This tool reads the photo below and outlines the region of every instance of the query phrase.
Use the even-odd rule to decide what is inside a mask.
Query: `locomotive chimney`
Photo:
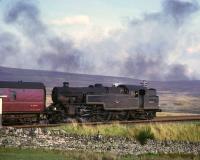
[[[63,82],[63,87],[69,87],[69,82]]]

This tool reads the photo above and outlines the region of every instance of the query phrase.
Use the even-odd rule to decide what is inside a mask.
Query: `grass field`
[[[160,108],[165,112],[174,112],[180,114],[186,114],[191,113],[196,114],[200,114],[199,105],[200,101],[200,97],[199,93],[195,95],[195,92],[193,92],[188,90],[186,91],[177,92],[169,91],[160,91],[159,94],[159,100]]]
[[[81,152],[75,151],[59,151],[31,149],[27,149],[7,148],[0,148],[0,160],[167,160],[171,159],[180,160],[199,160],[200,156],[189,155],[171,154],[166,155],[162,154],[149,154],[137,156],[131,155],[119,156],[119,155],[104,153]]]
[[[156,117],[160,117],[171,116],[189,116],[196,115],[200,115],[200,114],[188,113],[183,113],[177,112],[179,113],[167,112],[157,112],[156,115]]]
[[[195,122],[193,123],[176,123],[156,124],[145,124],[127,125],[117,124],[117,123],[110,125],[87,126],[83,125],[81,126],[76,124],[76,123],[68,125],[58,127],[58,129],[62,129],[68,133],[84,135],[95,135],[100,134],[106,136],[119,136],[131,138],[136,138],[138,134],[146,130],[148,130],[154,135],[155,139],[160,140],[173,140],[182,141],[199,142],[200,140],[200,124],[199,122]]]

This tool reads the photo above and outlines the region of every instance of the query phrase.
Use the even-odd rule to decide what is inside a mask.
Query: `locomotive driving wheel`
[[[146,119],[150,120],[154,118],[155,117],[155,113],[151,111],[149,111],[145,113],[145,115]]]
[[[130,119],[129,118],[129,113],[124,111],[125,112],[121,112],[116,115],[116,120],[122,121]]]
[[[110,120],[111,116],[112,115],[108,112],[102,112],[98,114],[95,116],[95,121],[100,122],[106,122]]]

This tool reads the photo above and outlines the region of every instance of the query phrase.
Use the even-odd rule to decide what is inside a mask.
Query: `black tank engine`
[[[135,85],[121,85],[109,87],[106,87],[101,84],[97,84],[86,87],[70,87],[68,82],[64,82],[62,87],[54,87],[52,91],[52,99],[53,103],[47,108],[47,114],[48,118],[51,123],[66,121],[73,119],[80,121],[90,121],[94,122],[98,121],[121,120],[144,119],[151,119],[155,117],[157,112],[161,111],[159,108],[159,97],[157,96],[156,89]]]

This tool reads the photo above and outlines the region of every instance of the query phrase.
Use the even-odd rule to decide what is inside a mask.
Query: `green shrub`
[[[140,130],[138,134],[136,134],[135,139],[136,137],[136,141],[137,139],[140,143],[142,145],[146,144],[147,140],[150,139],[155,139],[155,137],[153,133],[151,132],[151,128],[145,128],[141,130]]]

